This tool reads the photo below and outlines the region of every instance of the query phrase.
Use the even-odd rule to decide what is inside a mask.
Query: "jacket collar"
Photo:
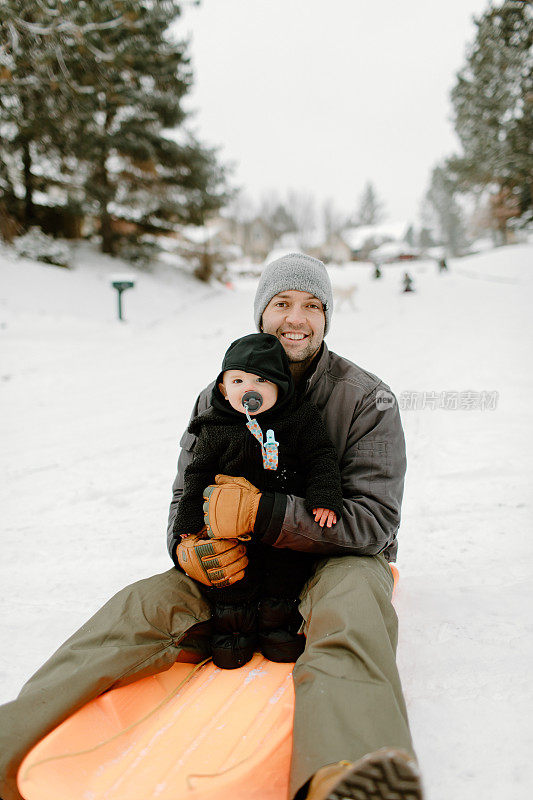
[[[305,380],[302,394],[306,395],[315,384],[317,383],[324,373],[327,367],[329,360],[329,351],[325,342],[322,342],[321,349],[318,356]]]

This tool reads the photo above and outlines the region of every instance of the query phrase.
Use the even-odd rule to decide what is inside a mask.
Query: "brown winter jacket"
[[[302,498],[292,495],[276,494],[270,519],[263,527],[262,542],[271,546],[324,555],[375,555],[381,552],[390,561],[396,560],[397,546],[396,537],[399,524],[406,464],[404,436],[397,404],[389,388],[376,376],[330,351],[324,343],[315,369],[307,379],[303,395],[316,405],[324,421],[328,434],[338,452],[344,502],[342,519],[331,528],[320,528],[306,509]],[[167,537],[171,558],[178,540],[172,532],[178,504],[183,491],[183,473],[191,461],[196,437],[187,430],[180,441],[181,449],[169,513]],[[193,410],[193,417],[208,408],[213,387],[211,383],[199,396]]]

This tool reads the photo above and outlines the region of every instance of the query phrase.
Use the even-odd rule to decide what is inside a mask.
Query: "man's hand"
[[[204,491],[204,518],[207,534],[210,538],[221,539],[237,538],[245,541],[251,538],[249,534],[253,531],[261,495],[258,489],[244,478],[221,475],[217,475],[215,479],[215,485],[208,486]]]
[[[180,565],[187,575],[207,586],[218,587],[230,586],[243,578],[245,569],[248,563],[246,552],[246,547],[234,539],[219,540],[206,538],[205,528],[199,533],[185,537],[176,547],[177,558]]]

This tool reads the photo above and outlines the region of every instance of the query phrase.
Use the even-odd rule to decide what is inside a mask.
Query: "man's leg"
[[[22,800],[16,786],[16,774],[21,761],[30,748],[47,733],[85,703],[109,689],[167,669],[182,655],[188,660],[201,660],[204,654],[191,652],[199,648],[192,635],[184,636],[187,629],[210,618],[209,608],[194,582],[179,571],[172,569],[128,586],[112,598],[55,653],[23,687],[17,699],[0,707],[0,797],[4,800]]]
[[[395,659],[397,640],[397,616],[391,604],[393,582],[390,569],[383,556],[330,558],[321,562],[302,594],[300,610],[305,619],[306,649],[296,663],[294,671],[295,699],[294,737],[290,789],[291,798],[307,782],[320,767],[343,760],[355,761],[366,754],[384,747],[400,748],[413,755],[413,747],[409,730],[406,710]]]

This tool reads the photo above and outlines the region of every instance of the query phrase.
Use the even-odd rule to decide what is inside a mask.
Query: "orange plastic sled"
[[[32,749],[23,761],[18,774],[19,791],[26,800],[232,800],[287,800],[294,704],[292,676],[293,664],[272,663],[256,653],[247,666],[234,670],[220,670],[210,662],[196,667],[178,662],[169,670],[110,691],[87,704],[55,729]],[[395,586],[398,579],[397,569],[391,565]]]
[[[291,664],[272,663],[256,653],[247,666],[234,670],[219,670],[211,662],[195,669],[191,664],[176,664],[169,670],[109,692],[90,702],[60,725],[33,748],[23,761],[18,774],[19,791],[26,800],[180,800],[216,800],[280,800],[287,797],[294,701]]]

